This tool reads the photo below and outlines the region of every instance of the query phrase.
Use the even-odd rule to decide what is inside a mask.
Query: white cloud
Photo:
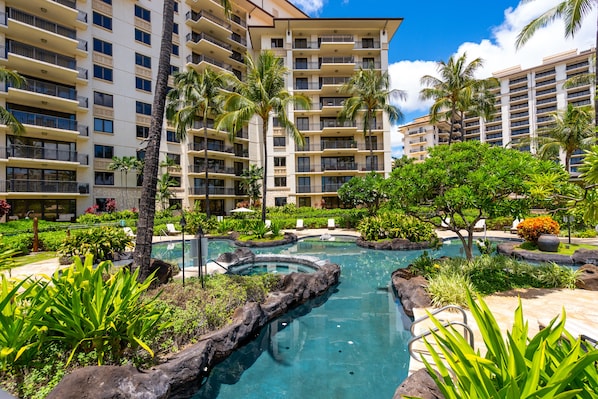
[[[311,16],[315,16],[319,15],[319,14],[322,9],[324,4],[324,0],[292,0],[291,2],[298,7],[307,14]]]
[[[573,49],[586,50],[594,47],[596,30],[595,22],[597,10],[593,10],[591,14],[585,17],[583,25],[573,38],[565,39],[562,20],[556,20],[545,28],[538,30],[534,36],[519,50],[515,50],[515,42],[518,34],[528,22],[562,0],[546,0],[544,1],[533,1],[505,10],[503,23],[493,29],[491,37],[478,43],[466,42],[462,44],[456,49],[455,54],[462,54],[466,51],[468,61],[480,56],[484,61],[484,67],[479,71],[478,78],[490,77],[494,72],[519,65],[524,69],[542,64],[542,58]],[[407,100],[398,103],[404,113],[411,113],[415,112],[424,115],[428,113],[431,102],[424,102],[419,99],[420,79],[424,74],[436,75],[436,60],[431,61],[403,61],[395,63],[389,66],[392,88],[405,90],[408,96]]]

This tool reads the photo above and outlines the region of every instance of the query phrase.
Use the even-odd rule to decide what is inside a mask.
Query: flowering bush
[[[115,199],[111,198],[106,201],[105,208],[107,212],[111,213],[115,211],[116,211],[116,203]]]
[[[99,209],[99,206],[96,204],[97,205],[93,205],[86,209],[85,212],[87,214],[97,214]]]
[[[11,206],[6,200],[0,199],[0,217],[2,217],[7,214],[8,214],[11,208]]]
[[[538,239],[542,234],[554,234],[558,235],[560,231],[560,227],[558,223],[549,216],[540,216],[542,217],[528,218],[517,225],[517,234],[525,240],[536,244]]]

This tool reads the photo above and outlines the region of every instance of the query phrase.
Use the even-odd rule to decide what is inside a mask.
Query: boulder
[[[580,277],[576,283],[576,287],[582,289],[594,291],[598,291],[598,266],[590,264],[585,264],[579,268],[580,273]]]
[[[397,389],[392,399],[401,399],[405,397],[415,397],[423,399],[444,399],[444,397],[434,381],[426,369],[421,369],[408,376]]]
[[[175,267],[169,263],[159,259],[152,258],[150,261],[150,265],[149,269],[150,273],[156,272],[154,281],[152,282],[151,289],[156,287],[167,283],[171,281],[173,277],[174,273]]]
[[[406,239],[399,238],[395,238],[391,240],[375,241],[369,241],[363,240],[361,237],[356,240],[356,245],[360,246],[360,247],[378,250],[419,250],[429,248],[432,246],[430,242],[426,241],[420,242],[412,242]]]
[[[589,264],[598,262],[598,250],[594,250],[583,248],[579,248],[581,249],[576,250],[572,256],[574,263],[579,264]]]
[[[392,280],[393,286],[400,300],[405,312],[408,316],[413,317],[413,308],[422,308],[431,306],[431,300],[429,295],[425,288],[427,285],[427,280],[421,276],[413,276],[410,272],[400,269],[392,273]]]

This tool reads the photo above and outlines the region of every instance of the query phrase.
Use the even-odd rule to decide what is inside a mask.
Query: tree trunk
[[[450,146],[452,142],[452,138],[454,126],[455,114],[455,105],[453,104],[451,112],[450,128],[449,135],[448,145]]]
[[[463,235],[458,228],[459,227],[454,226],[451,230],[455,232],[460,240],[462,244],[465,253],[466,259],[471,260],[473,257],[472,247],[473,243],[473,227],[471,227],[471,232],[469,229],[467,238],[463,236]]]
[[[373,171],[374,161],[373,155],[372,138],[372,125],[371,127],[372,121],[372,114],[371,116],[372,111],[368,110],[368,113],[370,113],[370,118],[368,118],[369,123],[368,130],[368,136],[370,152],[370,171]]]
[[[267,174],[268,170],[267,165],[268,165],[267,160],[267,142],[268,120],[268,116],[265,117],[267,118],[263,118],[262,134],[263,146],[263,156],[262,160],[263,164],[263,181],[262,194],[263,192],[262,199],[262,221],[265,222],[266,218],[266,209],[267,187]]]
[[[596,33],[595,46],[595,50],[594,59],[595,63],[594,68],[595,66],[594,77],[595,82],[594,105],[594,126],[597,138],[598,136],[598,129],[596,129],[598,122],[598,74],[596,70],[596,65],[598,65],[598,61],[596,57],[598,50],[598,18],[597,16],[596,26],[597,24]]]
[[[206,220],[210,218],[210,210],[209,189],[209,175],[208,166],[209,162],[208,151],[208,141],[207,120],[207,116],[205,111],[203,116],[204,134],[204,149],[205,183],[206,187],[205,202],[206,216]]]
[[[136,243],[134,255],[134,267],[140,268],[139,281],[144,281],[150,274],[149,268],[151,256],[156,199],[156,191],[159,160],[160,143],[165,105],[172,47],[172,39],[174,4],[174,0],[164,0],[162,36],[158,68],[149,134],[144,163],[142,192],[140,201]]]

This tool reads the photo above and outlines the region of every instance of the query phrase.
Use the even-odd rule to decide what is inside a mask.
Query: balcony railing
[[[36,192],[41,193],[70,193],[89,194],[89,184],[72,181],[61,181],[39,180],[17,179],[9,179],[5,181],[0,181],[0,191],[7,192],[25,192],[32,193]]]
[[[296,90],[317,90],[321,89],[321,85],[319,83],[315,82],[305,82],[301,81],[295,83],[294,88]]]
[[[5,157],[7,158],[11,157],[22,158],[46,160],[53,160],[67,162],[76,162],[82,165],[89,165],[89,156],[86,154],[80,154],[76,151],[62,150],[23,145],[12,145],[5,148]]]
[[[76,0],[52,0],[55,2],[59,4],[61,4],[70,8],[76,9]]]
[[[232,34],[234,35],[231,35],[230,39],[238,43],[239,43],[244,46],[247,46],[247,42],[245,38],[244,38],[239,35],[238,35]]]
[[[229,174],[234,175],[235,171],[233,167],[208,166],[208,173],[214,173]],[[189,169],[189,173],[205,173],[206,169],[204,165],[190,165],[188,169]]]
[[[230,45],[204,33],[191,32],[186,35],[186,40],[194,43],[198,43],[199,41],[204,40],[214,44],[220,47],[230,51],[231,50],[231,46]]]
[[[350,56],[341,56],[337,57],[322,57],[321,62],[323,64],[351,64],[355,63],[354,57]]]
[[[186,14],[186,19],[191,20],[195,22],[199,21],[202,17],[228,30],[232,29],[231,28],[231,24],[227,22],[222,19],[217,17],[210,13],[203,10],[199,12],[193,11],[188,11]]]
[[[74,131],[79,131],[82,135],[87,136],[87,127],[82,125],[78,125],[77,121],[65,118],[48,115],[16,110],[10,110],[17,120],[23,124],[39,126]]]
[[[11,40],[7,42],[7,52],[12,53],[44,62],[52,64],[69,69],[75,70],[79,72],[79,77],[87,76],[87,72],[85,69],[77,67],[76,58],[70,57],[60,54]]]
[[[206,56],[197,54],[195,53],[191,53],[193,54],[187,56],[187,62],[190,63],[198,64],[202,62],[206,62],[213,65],[229,71],[232,71],[233,67],[229,65]]]
[[[356,68],[371,69],[371,68],[376,69],[380,69],[381,67],[381,62],[379,61],[363,61],[359,62],[356,62]]]
[[[227,147],[223,145],[217,144],[212,143],[208,142],[207,150],[211,151],[234,154],[235,152],[233,147]],[[190,143],[187,148],[191,151],[202,151],[206,148],[203,142],[201,143]]]
[[[346,77],[323,77],[321,80],[321,84],[324,85],[342,85],[348,82],[350,78]]]
[[[209,195],[240,195],[235,193],[235,188],[217,187],[209,187]],[[206,187],[194,187],[189,189],[190,195],[206,195]]]
[[[322,36],[319,38],[321,43],[341,43],[354,42],[354,36],[352,35],[331,35],[327,36]]]
[[[88,106],[88,98],[81,96],[77,96],[77,92],[75,88],[63,85],[38,80],[28,77],[24,85],[17,87],[10,82],[7,82],[6,86],[24,90],[30,92],[52,96],[70,100],[74,100],[78,101],[80,107],[87,108]]]
[[[333,192],[337,192],[338,190],[344,183],[338,183],[334,184],[326,184],[322,186],[310,185],[297,185],[297,193],[320,193]]]
[[[320,143],[320,150],[333,149],[357,149],[358,145],[355,141],[346,141],[342,140],[344,141],[324,141]]]
[[[13,8],[8,8],[8,18],[39,28],[43,30],[57,34],[64,37],[76,40],[76,30],[50,21]]]

